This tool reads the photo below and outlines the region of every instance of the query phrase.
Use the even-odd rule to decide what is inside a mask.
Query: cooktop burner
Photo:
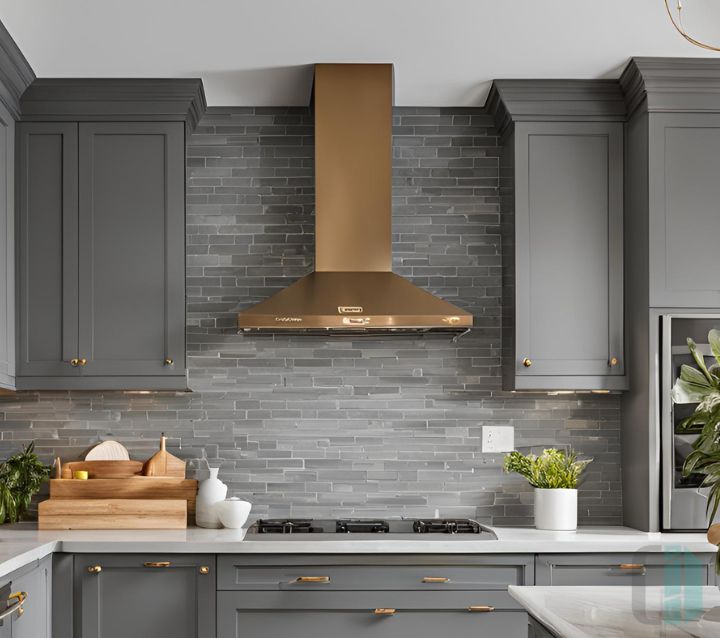
[[[493,540],[497,538],[491,529],[471,519],[451,519],[436,518],[432,519],[335,519],[329,520],[317,519],[260,519],[249,528],[245,539],[251,540],[261,535],[266,539],[278,539],[295,534],[308,535],[308,540],[340,540],[351,537],[354,539],[375,538],[379,535],[384,535],[399,539],[409,538],[427,540],[433,539],[442,540],[461,538],[468,540]]]

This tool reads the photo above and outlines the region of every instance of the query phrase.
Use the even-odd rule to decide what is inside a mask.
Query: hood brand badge
[[[363,311],[363,307],[359,306],[338,306],[338,314],[361,314]]]

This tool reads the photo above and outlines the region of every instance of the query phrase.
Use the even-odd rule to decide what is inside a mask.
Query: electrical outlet
[[[514,426],[482,426],[482,452],[489,453],[496,453],[509,452],[514,450]]]

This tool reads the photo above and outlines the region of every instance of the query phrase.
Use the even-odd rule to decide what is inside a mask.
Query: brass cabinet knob
[[[614,356],[610,358],[608,363],[609,363],[610,366],[613,367],[618,365],[619,361],[617,357]]]
[[[164,365],[168,366],[172,366],[174,364],[174,360],[171,358],[166,358],[164,361]]]
[[[532,360],[526,357],[522,361],[523,366],[527,368],[531,367],[533,363]]]
[[[87,568],[87,571],[92,574],[99,574],[102,570],[102,566],[100,565],[92,565]]]
[[[78,361],[78,365],[81,366],[81,367],[86,365],[87,363],[87,359],[83,358],[80,358]]]
[[[80,360],[76,358],[74,358],[70,360],[70,365],[74,367],[76,367],[80,364]]]
[[[205,575],[209,574],[210,570],[211,569],[207,566],[202,566],[200,567],[199,568],[199,572],[200,574]]]

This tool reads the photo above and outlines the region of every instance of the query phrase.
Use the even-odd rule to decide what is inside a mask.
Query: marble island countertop
[[[666,587],[658,586],[640,587],[618,586],[599,587],[557,586],[509,586],[509,592],[533,617],[559,638],[647,638],[661,636],[665,638],[720,638],[720,592],[717,587]]]
[[[639,551],[657,553],[677,551],[714,552],[716,548],[707,542],[704,534],[672,534],[646,533],[623,527],[584,527],[575,532],[554,532],[523,528],[493,528],[499,540],[475,540],[462,537],[434,540],[394,540],[390,537],[378,536],[377,540],[353,540],[351,535],[328,541],[311,540],[302,536],[270,540],[247,540],[244,530],[189,528],[185,530],[106,530],[40,531],[34,524],[25,523],[0,527],[0,576],[52,552],[103,553],[161,552],[165,553],[264,554],[275,553],[296,554],[394,554],[506,554],[635,552]]]

